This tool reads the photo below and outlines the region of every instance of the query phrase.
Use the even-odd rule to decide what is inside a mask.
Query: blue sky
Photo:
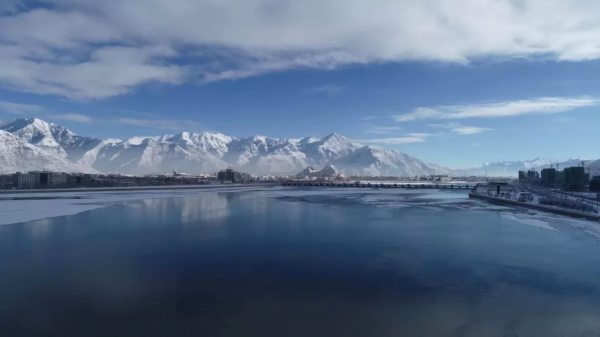
[[[560,0],[482,1],[456,0],[454,7],[441,0],[351,1],[332,0],[295,2],[285,0],[211,1],[66,0],[26,1],[5,0],[0,6],[0,119],[36,117],[67,126],[78,134],[107,138],[168,134],[184,131],[214,131],[237,137],[259,134],[274,137],[321,137],[334,131],[366,144],[386,146],[446,166],[474,165],[485,161],[522,160],[544,157],[563,159],[571,157],[600,158],[598,137],[600,73],[600,4],[585,0],[565,2]]]

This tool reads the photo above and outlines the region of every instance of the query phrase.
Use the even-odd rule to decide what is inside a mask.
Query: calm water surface
[[[511,222],[495,212],[479,212],[457,209],[433,209],[425,207],[381,208],[327,195],[277,198],[265,192],[231,193],[205,193],[188,197],[132,201],[71,216],[0,227],[0,336],[394,336],[600,336],[600,247],[594,239],[565,225],[556,232]]]

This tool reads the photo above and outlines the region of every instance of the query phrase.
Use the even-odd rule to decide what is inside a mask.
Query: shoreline
[[[11,190],[6,190],[0,191],[0,196],[4,195],[17,194],[46,193],[62,193],[85,192],[103,192],[126,191],[143,191],[166,190],[189,190],[202,189],[219,188],[242,187],[266,187],[279,186],[280,183],[259,183],[255,184],[216,184],[194,185],[155,186],[125,187],[120,187],[76,188],[48,189]]]
[[[599,222],[600,220],[600,215],[570,211],[565,209],[561,209],[540,205],[532,204],[516,201],[499,198],[483,195],[472,192],[468,194],[470,199],[477,199],[489,202],[495,204],[506,205],[526,208],[560,215],[568,216],[574,218],[581,219],[585,219],[590,221]]]

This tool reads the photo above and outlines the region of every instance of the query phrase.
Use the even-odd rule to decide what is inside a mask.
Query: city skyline
[[[280,1],[252,0],[240,5],[228,0],[217,5],[190,1],[110,1],[100,5],[96,1],[50,0],[41,4],[36,1],[4,1],[0,9],[0,120],[33,117],[63,125],[80,135],[123,139],[132,137],[207,131],[238,137],[261,135],[276,138],[299,138],[309,136],[320,138],[334,132],[366,145],[379,145],[448,167],[471,166],[487,162],[541,158],[600,158],[597,145],[592,140],[600,121],[598,91],[600,83],[594,76],[600,66],[600,53],[594,37],[600,32],[600,5],[586,1],[524,1],[519,4],[507,1],[459,1],[450,7],[446,2],[374,1],[368,8],[359,2],[347,4],[334,0],[294,4]],[[570,21],[555,21],[568,14]]]

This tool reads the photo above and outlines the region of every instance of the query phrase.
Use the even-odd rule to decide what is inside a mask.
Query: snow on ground
[[[519,216],[513,214],[505,213],[500,213],[502,217],[503,217],[512,221],[515,222],[536,227],[553,231],[558,231],[546,222],[536,219],[533,217],[529,217],[521,215]]]

